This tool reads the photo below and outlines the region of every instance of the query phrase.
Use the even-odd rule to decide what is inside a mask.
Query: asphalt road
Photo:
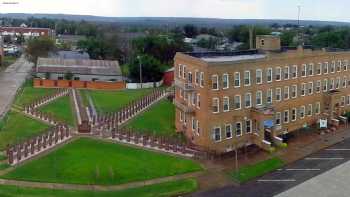
[[[268,197],[277,195],[310,179],[336,167],[350,160],[350,139],[346,139],[340,143],[332,146],[326,149],[322,150],[307,157],[290,164],[284,167],[261,177],[256,180],[252,181],[240,186],[230,186],[205,192],[196,193],[191,196],[196,197],[264,197]],[[327,185],[330,186],[331,182]]]
[[[25,80],[33,65],[27,61],[26,61],[24,57],[21,57],[13,64],[6,68],[6,70],[0,73],[0,117],[4,117],[2,116],[7,113],[7,112],[10,108],[13,100],[18,90],[21,86]]]

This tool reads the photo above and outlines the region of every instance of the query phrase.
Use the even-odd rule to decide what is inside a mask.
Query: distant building
[[[84,81],[93,81],[114,82],[123,81],[123,77],[121,71],[118,61],[95,60],[75,59],[46,58],[39,58],[37,64],[36,73],[36,77],[43,79],[58,80],[63,80],[67,79],[67,74],[71,75],[69,80]]]
[[[20,26],[22,27],[0,27],[0,35],[3,36],[11,36],[11,37],[23,35],[25,39],[28,39],[34,37],[46,36],[50,37],[54,37],[55,35],[55,31],[51,29],[47,28],[36,28],[24,27]]]
[[[90,58],[89,54],[85,52],[77,51],[58,51],[57,53],[53,54],[50,55],[50,58],[55,58],[66,59],[70,59],[85,60],[89,60]]]
[[[164,72],[163,81],[163,85],[168,86],[172,86],[174,83],[174,67],[171,68]]]

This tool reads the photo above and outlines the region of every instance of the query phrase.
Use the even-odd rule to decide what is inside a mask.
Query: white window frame
[[[307,64],[302,64],[301,77],[306,77],[307,75]]]
[[[328,79],[324,79],[323,81],[322,88],[323,92],[327,92],[328,90]],[[326,90],[325,88],[326,86]]]
[[[314,89],[313,82],[308,82],[308,84],[307,91],[308,95],[313,95]]]
[[[225,124],[225,138],[228,139],[232,139],[233,138],[232,125],[230,124]],[[231,129],[229,130],[230,136],[229,138],[227,135],[228,133],[227,128]]]
[[[343,65],[343,70],[346,71],[348,70],[349,61],[348,60],[344,60]]]
[[[282,89],[280,88],[276,88],[275,95],[275,101],[280,102],[282,99]],[[280,97],[277,97],[278,96]]]
[[[252,93],[246,93],[244,97],[244,104],[245,108],[251,108],[252,106]],[[247,96],[248,96],[250,104],[249,106],[245,105],[247,104]]]
[[[214,126],[212,133],[213,131],[212,135],[213,133],[213,141],[217,143],[217,142],[221,142],[222,138],[221,134],[222,136],[221,131],[221,127],[217,126],[215,128]],[[218,128],[219,132],[219,138],[217,141],[216,136],[216,132]]]
[[[259,85],[263,83],[263,81],[261,80],[263,80],[262,76],[263,78],[263,73],[262,69],[257,69],[256,72],[256,84],[260,84]],[[260,79],[260,81],[257,80]]]
[[[275,81],[281,81],[282,79],[282,68],[280,67],[276,67],[275,70]],[[279,76],[279,79],[276,77]]]
[[[229,112],[230,110],[230,98],[226,96],[224,96],[223,99],[223,112]],[[225,109],[226,103],[227,105],[227,109]]]
[[[212,99],[212,109],[215,109],[214,108],[214,103],[217,103],[217,107],[216,105],[217,108],[217,111],[215,111],[213,110],[214,115],[215,114],[221,113],[220,112],[220,99],[216,97]]]
[[[326,61],[323,65],[323,69],[322,73],[324,74],[328,74],[329,72],[329,63],[327,62]]]
[[[195,70],[195,84],[198,85],[199,85],[200,81],[199,71],[197,70]]]
[[[339,59],[336,67],[336,71],[338,72],[341,72],[342,70],[342,61],[340,60]]]
[[[298,97],[298,85],[292,85],[292,89],[291,87],[292,90],[291,93],[292,91],[291,98],[294,99]],[[293,91],[295,93],[293,96]]]
[[[308,104],[307,115],[309,117],[311,117],[313,114],[313,105],[312,104]],[[311,112],[310,114],[308,113]]]
[[[180,122],[183,122],[183,111],[179,111],[179,118]]]
[[[285,66],[284,69],[283,76],[284,80],[289,80],[290,78],[290,67],[289,66]]]
[[[240,80],[241,76],[240,78],[240,72],[235,72],[234,75],[234,87],[237,88],[241,87],[241,78]],[[236,80],[238,83],[238,85],[236,85]]]
[[[307,92],[307,84],[306,83],[302,83],[301,85],[300,92],[301,90],[300,96],[305,97]]]
[[[283,115],[283,122],[284,124],[288,124],[289,122],[290,117],[289,116],[289,110],[284,110]],[[287,117],[286,115],[287,113]]]
[[[242,122],[236,122],[235,125],[235,132],[237,137],[239,137],[243,135],[243,131]],[[240,129],[239,127],[240,131],[240,134],[237,134],[237,127],[238,129],[237,125],[240,124]]]
[[[182,65],[180,64],[178,64],[178,78],[182,78],[183,74],[182,73]]]
[[[348,84],[347,76],[344,76],[343,79],[342,84],[342,88],[347,88],[347,82]]]
[[[249,134],[253,132],[252,125],[252,120],[248,119],[246,120],[245,121],[245,131],[248,135]],[[249,122],[249,126],[250,130],[249,132],[247,131],[248,125],[247,123]]]
[[[183,65],[183,77],[182,75],[183,79],[186,79],[186,73],[187,69],[186,65]]]
[[[275,117],[275,123],[277,126],[281,126],[282,124],[282,117],[281,112],[276,112]],[[279,120],[279,122],[276,121]]]
[[[272,90],[271,88],[267,90],[266,99],[268,104],[272,104],[273,102],[273,88]]]
[[[204,72],[200,72],[200,87],[203,88],[204,86]]]
[[[289,86],[285,86],[283,92],[283,100],[289,100],[290,98],[290,90]]]
[[[316,82],[316,86],[315,91],[316,93],[320,93],[322,89],[322,84],[321,80],[317,80]]]
[[[245,70],[247,71],[244,71],[244,86],[246,87],[251,86],[251,72],[249,70]],[[248,79],[249,83],[247,84],[246,85],[246,80]],[[248,75],[248,78],[245,78],[247,77]]]
[[[297,79],[298,77],[298,65],[293,65],[292,79]],[[295,71],[295,76],[294,74]]]
[[[272,83],[273,81],[273,68],[267,68],[266,77],[266,79],[267,83]],[[270,76],[270,81],[269,79]]]
[[[308,72],[307,76],[314,76],[314,64],[312,63],[311,62],[308,66]]]
[[[343,107],[345,107],[346,103],[346,97],[345,96],[341,96],[341,102],[340,106]]]
[[[229,89],[230,85],[229,84],[229,74],[228,73],[224,73],[222,77],[223,89],[226,90],[224,89]],[[226,87],[225,84],[225,79],[224,81],[225,78],[226,76]]]
[[[213,74],[211,78],[212,82],[212,90],[216,90],[215,91],[219,90],[220,86],[219,85],[219,77],[216,73],[214,76]],[[216,78],[216,82],[217,86],[218,87],[214,88],[214,78]]]
[[[335,87],[336,91],[338,89],[340,89],[341,85],[341,78],[339,77],[337,77],[335,83]]]
[[[346,104],[349,105],[350,105],[350,95],[347,95],[347,97]]]
[[[197,100],[196,106],[199,110],[201,106],[200,96],[200,93],[197,93],[197,97],[196,101]]]
[[[336,61],[332,61],[331,66],[330,73],[335,73],[336,71]]]
[[[306,114],[305,113],[306,109],[304,105],[300,107],[299,115],[300,119],[304,119]]]
[[[316,67],[316,75],[322,75],[322,63],[318,63]]]
[[[291,122],[295,122],[297,119],[297,109],[296,108],[292,108],[291,113],[292,111],[291,116]]]
[[[235,110],[241,110],[242,108],[242,104],[241,95],[235,95],[234,98],[234,106]],[[236,103],[237,105],[236,101],[238,101],[235,99],[239,98],[239,108],[236,108]]]
[[[320,102],[316,102],[315,107],[315,114],[318,115],[320,114],[321,110],[321,103]]]
[[[335,82],[334,78],[331,78],[330,81],[330,85],[329,90],[334,90],[335,88]]]
[[[263,105],[263,92],[261,91],[257,91],[256,94],[256,105],[259,106]],[[258,98],[259,100],[258,95],[260,98],[260,103],[258,103]]]

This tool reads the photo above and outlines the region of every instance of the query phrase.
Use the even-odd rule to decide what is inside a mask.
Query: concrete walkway
[[[20,57],[15,63],[11,65],[4,71],[0,73],[0,85],[1,83],[0,90],[0,117],[3,117],[7,112],[10,108],[14,98],[18,90],[24,82],[25,80],[32,68],[33,64],[26,61],[24,57]]]
[[[99,185],[83,185],[71,184],[49,183],[36,182],[24,181],[20,181],[12,180],[0,179],[0,185],[9,185],[21,187],[42,188],[46,189],[50,189],[73,190],[79,190],[102,191],[115,191],[146,186],[156,184],[172,181],[175,181],[185,179],[194,178],[202,174],[204,172],[193,172],[195,173],[191,173],[173,176],[160,178],[149,180],[134,182],[124,184],[107,186]]]

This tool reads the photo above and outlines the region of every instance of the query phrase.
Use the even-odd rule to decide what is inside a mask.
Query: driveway
[[[205,197],[253,197],[257,196],[262,197],[270,197],[280,194],[280,196],[308,196],[314,194],[310,196],[323,196],[332,190],[333,188],[335,192],[339,192],[350,191],[346,184],[350,181],[350,177],[349,173],[350,167],[350,140],[349,138],[337,144],[310,155],[303,159],[299,160],[284,167],[261,177],[256,180],[247,183],[240,186],[230,186],[205,192],[194,193],[192,196]],[[338,185],[339,181],[344,182],[344,185]],[[338,178],[336,177],[342,173],[342,177]],[[300,187],[292,188],[300,184]],[[322,188],[326,192],[322,193]],[[350,196],[349,192],[346,196]],[[334,197],[338,195],[330,195]],[[345,188],[338,188],[343,186]],[[288,190],[288,192],[282,193]]]
[[[7,112],[9,110],[18,90],[24,82],[25,80],[32,68],[33,64],[28,62],[24,57],[20,57],[15,63],[11,65],[2,72],[0,74],[0,117],[3,117]]]

